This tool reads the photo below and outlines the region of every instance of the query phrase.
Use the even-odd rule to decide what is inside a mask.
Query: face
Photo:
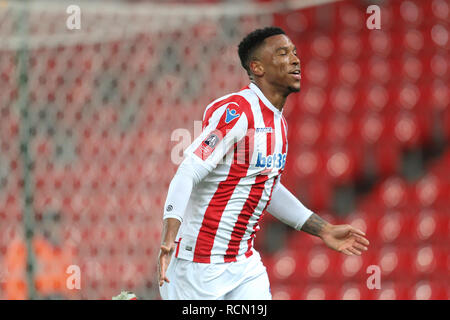
[[[255,54],[257,60],[252,62],[253,66],[251,65],[253,73],[258,77],[264,77],[267,82],[281,90],[287,91],[287,93],[296,92],[300,91],[300,81],[301,77],[300,70],[300,61],[297,55],[297,51],[295,46],[289,38],[285,35],[276,35],[265,39],[264,44],[259,48]]]

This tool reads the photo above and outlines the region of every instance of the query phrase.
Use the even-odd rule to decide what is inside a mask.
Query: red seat
[[[324,156],[327,160],[326,163],[326,167],[329,180],[334,184],[342,184],[349,183],[355,177],[356,167],[356,158],[353,153],[349,149],[336,147],[330,150],[324,151]]]
[[[434,210],[430,208],[428,209],[424,209],[419,212],[413,217],[412,226],[411,240],[417,243],[425,241],[442,241],[446,235],[446,231],[445,219]]]
[[[333,300],[337,299],[337,285],[334,284],[330,284],[326,282],[320,282],[316,283],[312,283],[305,287],[302,291],[300,296],[302,300]]]
[[[385,31],[380,30],[376,32],[372,32],[368,33],[368,38],[369,50],[371,50],[372,55],[375,56],[385,57],[389,55],[395,47],[393,44],[393,40],[391,34]]]
[[[383,133],[386,129],[386,125],[383,117],[381,117],[379,113],[375,112],[370,112],[362,115],[357,124],[357,128],[359,132],[359,141],[364,144],[370,146],[375,144],[386,135]]]
[[[433,113],[438,116],[444,115],[446,111],[450,102],[450,91],[444,79],[434,79],[433,84],[427,88],[429,92],[428,100],[424,107],[433,108]],[[448,66],[436,66],[436,68],[450,69],[450,65]],[[441,78],[448,77],[449,71],[445,71],[446,75]],[[440,122],[440,125],[444,125],[446,123]],[[428,109],[428,115],[432,115]],[[426,111],[427,110],[423,110],[424,115]]]
[[[317,280],[331,280],[336,281],[341,274],[339,269],[341,258],[342,260],[342,254],[338,252],[330,250],[324,246],[320,246],[313,249],[309,252],[308,257],[307,264],[303,270],[308,278],[309,277],[312,281]]]
[[[296,252],[289,250],[285,250],[272,256],[268,258],[264,258],[264,263],[267,267],[268,273],[270,279],[278,284],[283,284],[295,282],[297,283],[302,282],[304,277],[306,268],[307,260],[307,252],[302,251]]]
[[[392,120],[388,122],[390,127],[390,130],[397,141],[403,148],[414,148],[419,146],[423,139],[424,134],[422,133],[423,126],[420,125],[417,117],[413,113],[401,111],[396,114]]]
[[[329,94],[329,98],[330,102],[333,112],[348,114],[355,112],[354,109],[358,105],[357,102],[360,97],[359,92],[348,85],[344,85],[340,83],[335,85]]]
[[[416,278],[428,278],[433,277],[438,278],[441,276],[448,277],[448,258],[447,247],[439,245],[424,244],[418,246],[413,252],[413,257],[412,265],[413,273]]]
[[[416,183],[414,192],[415,191],[414,195],[417,197],[418,203],[421,207],[428,207],[432,206],[436,203],[438,204],[448,202],[449,197],[450,193],[450,185],[448,181],[443,177],[438,174],[429,173],[423,177]]]
[[[419,58],[411,56],[403,57],[402,70],[402,76],[410,81],[416,81],[420,78],[423,73],[423,67],[422,62]],[[421,95],[418,89],[415,85],[409,84],[404,86],[406,90],[404,91],[405,95],[401,98],[406,98],[406,100],[402,100],[408,104],[406,106],[410,108],[412,107],[416,107],[416,104],[419,100]],[[407,103],[409,102],[413,102],[411,104]]]
[[[419,280],[409,291],[409,299],[414,300],[448,300],[448,285],[439,281],[435,281]]]
[[[283,285],[271,284],[270,290],[271,290],[272,299],[275,300],[294,300],[296,296],[295,290],[296,292],[297,288],[296,287],[292,287],[287,285]]]
[[[368,278],[367,277],[366,271],[367,267],[364,259],[368,256],[365,251],[362,256],[342,256],[339,266],[339,274],[343,277],[349,280],[364,279]]]
[[[290,160],[295,162],[293,169],[297,176],[300,181],[304,184],[306,183],[304,179],[308,178],[308,180],[322,172],[324,166],[326,165],[324,155],[317,150],[312,148],[301,150],[297,153],[297,157]]]
[[[337,294],[337,299],[342,300],[369,300],[373,299],[375,291],[368,288],[365,282],[361,283],[362,282],[350,283],[346,283],[342,285]]]
[[[312,147],[320,143],[322,139],[323,133],[323,124],[315,117],[309,116],[305,116],[300,119],[296,124],[295,129],[296,135],[295,133],[296,143],[299,145],[295,148],[298,148],[301,146],[301,150],[305,147]]]
[[[325,111],[324,110],[328,105],[328,97],[326,92],[323,88],[316,86],[311,86],[305,88],[302,94],[298,95],[297,100],[297,105],[299,105],[303,113],[312,115],[317,116]]]
[[[375,192],[376,196],[375,200],[382,205],[387,209],[399,209],[403,208],[408,204],[410,191],[408,186],[404,180],[399,177],[394,176],[386,179],[380,184],[376,187]]]
[[[405,300],[409,298],[408,291],[410,279],[406,285],[403,281],[399,281],[393,280],[395,281],[383,281],[380,289],[374,291],[374,299],[381,300]]]
[[[339,2],[335,4],[336,8],[335,13],[336,14],[335,19],[335,26],[341,30],[348,31],[348,32],[352,31],[354,32],[362,29],[365,25],[365,20],[364,11],[359,10],[355,3],[349,2]]]
[[[316,86],[319,88],[325,87],[329,82],[331,77],[330,75],[331,71],[326,61],[319,59],[311,59],[305,61],[304,67],[302,67],[302,71],[304,75],[304,81],[308,83],[312,86]],[[322,92],[321,90],[314,90],[310,93],[316,93]],[[315,97],[320,99],[321,95]],[[313,97],[309,97],[310,99]]]
[[[323,145],[328,148],[333,146],[346,144],[352,138],[352,143],[356,144],[360,141],[357,141],[358,137],[356,128],[356,124],[352,117],[342,114],[332,115],[323,121]]]
[[[376,264],[380,267],[383,279],[391,280],[409,278],[407,277],[411,274],[410,270],[411,264],[411,256],[410,252],[407,248],[399,246],[384,246],[376,255]]]
[[[382,217],[379,221],[377,229],[378,238],[382,243],[387,244],[401,244],[408,243],[412,220],[410,215],[409,215],[404,211],[393,210],[389,210]]]
[[[422,8],[424,11],[425,15],[430,14],[428,15],[433,16],[434,19],[438,21],[447,21],[448,17],[449,7],[449,3],[444,0],[434,0],[436,1],[428,2],[421,2]]]
[[[363,51],[363,43],[360,37],[355,33],[349,32],[343,32],[338,34],[338,38],[337,45],[338,53],[343,57],[348,59],[349,58],[354,59],[358,58]]]

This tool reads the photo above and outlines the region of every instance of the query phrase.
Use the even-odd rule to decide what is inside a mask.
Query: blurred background
[[[171,161],[171,152],[178,141],[171,140],[174,129],[184,128],[194,133],[194,120],[201,120],[204,109],[212,100],[246,86],[249,81],[237,57],[237,43],[255,28],[271,25],[281,26],[298,47],[303,76],[301,93],[290,96],[283,112],[289,124],[289,149],[283,183],[308,207],[333,223],[349,223],[364,230],[372,245],[362,257],[347,257],[328,249],[312,236],[296,232],[265,213],[255,244],[269,273],[274,299],[450,299],[450,117],[449,0],[377,0],[210,1],[4,1],[0,1],[0,299],[109,299],[123,290],[132,290],[140,299],[159,299],[156,271],[164,203],[169,184],[178,166]],[[367,7],[373,3],[381,7],[381,30],[366,29]],[[81,29],[68,30],[66,8],[73,3],[81,8]],[[80,266],[81,289],[69,290],[66,286],[68,265]],[[381,268],[381,290],[369,290],[366,284],[370,264]]]

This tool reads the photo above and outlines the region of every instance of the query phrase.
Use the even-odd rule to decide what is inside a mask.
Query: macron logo
[[[228,107],[226,110],[226,116],[225,123],[227,124],[231,122],[233,120],[239,117],[240,115],[241,114],[237,114],[235,109],[231,109],[231,111]]]

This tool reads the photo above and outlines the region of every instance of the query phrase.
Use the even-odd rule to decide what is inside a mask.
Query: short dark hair
[[[240,58],[241,64],[250,77],[250,68],[249,66],[250,60],[255,50],[263,43],[265,39],[272,36],[281,34],[285,34],[284,30],[278,27],[270,26],[272,27],[266,27],[261,29],[257,29],[248,34],[238,45],[238,53]]]

